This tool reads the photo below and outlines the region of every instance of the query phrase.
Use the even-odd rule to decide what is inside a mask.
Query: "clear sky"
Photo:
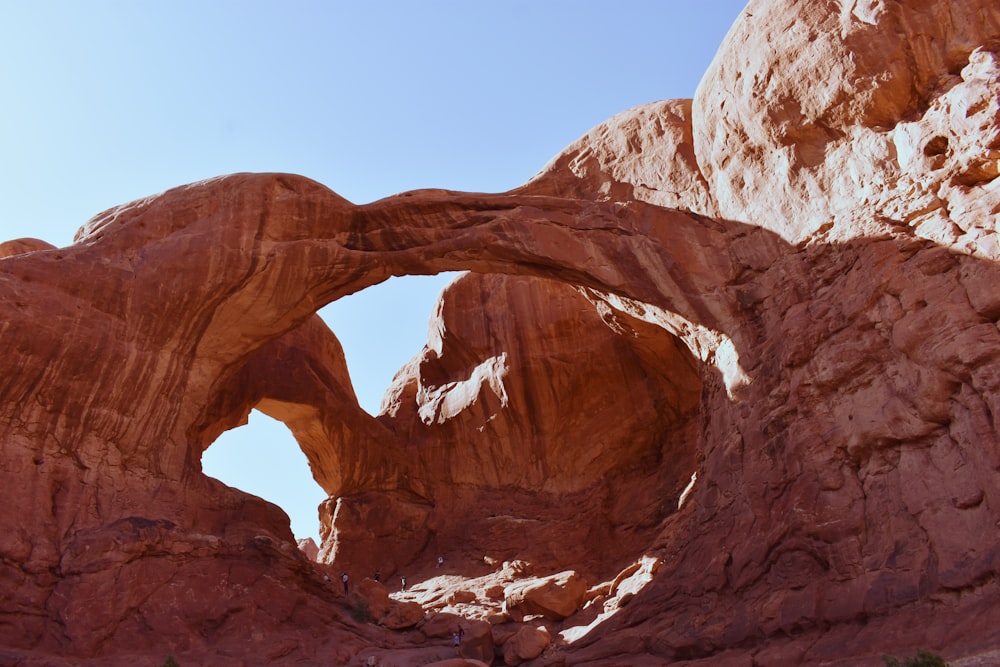
[[[306,174],[358,204],[421,186],[496,192],[524,183],[565,146],[617,112],[653,100],[689,97],[745,0],[618,0],[614,3],[579,0],[381,0],[174,0],[0,1],[0,240],[34,236],[63,247],[87,219],[112,206],[210,176],[242,171],[279,171]],[[361,405],[374,413],[395,371],[424,345],[428,315],[448,276],[398,278],[332,304],[320,313],[342,340]],[[250,424],[225,434],[204,456],[205,471],[227,483],[277,503],[290,515],[296,536],[317,536],[316,506],[325,496],[310,478],[305,459],[283,426],[255,413]]]

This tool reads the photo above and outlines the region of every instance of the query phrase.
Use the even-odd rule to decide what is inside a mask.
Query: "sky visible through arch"
[[[497,193],[525,182],[563,148],[612,115],[647,101],[690,97],[744,1],[623,0],[613,3],[574,0],[444,1],[385,1],[115,0],[9,2],[0,5],[0,240],[33,236],[64,247],[84,221],[107,208],[189,182],[231,172],[272,171],[299,173],[321,182],[357,204],[422,186]],[[450,276],[398,278],[327,306],[321,314],[342,341],[361,406],[374,413],[395,371],[422,348],[433,303]],[[296,537],[318,536],[317,506],[325,495],[311,479],[305,459],[284,426],[254,412],[250,424],[223,435],[203,457],[207,474],[280,505],[290,516]]]

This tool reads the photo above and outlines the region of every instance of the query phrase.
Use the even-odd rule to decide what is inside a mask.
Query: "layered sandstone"
[[[570,565],[604,575],[613,574],[650,542],[661,520],[676,508],[678,497],[694,471],[695,413],[702,385],[690,352],[663,329],[634,322],[625,335],[621,321],[612,330],[584,294],[562,283],[534,278],[465,274],[446,290],[431,321],[431,342],[400,371],[378,418],[403,445],[395,462],[371,469],[385,477],[361,494],[342,493],[322,509],[339,538],[326,540],[324,560],[365,565],[390,575],[405,570],[422,550],[430,556],[450,551],[449,563],[481,564],[485,557],[497,562],[522,558],[556,571]],[[588,511],[589,521],[580,521],[580,511]],[[380,494],[380,485],[393,490]]]
[[[625,112],[583,137],[520,189],[495,195],[420,190],[359,207],[301,176],[240,174],[186,186],[100,214],[63,250],[30,238],[1,246],[0,475],[6,510],[0,517],[0,661],[23,664],[131,664],[176,654],[182,663],[241,661],[355,664],[370,657],[400,665],[436,660],[457,618],[474,625],[478,658],[496,655],[507,664],[879,664],[880,654],[929,647],[962,665],[997,650],[1000,364],[1000,179],[1000,9],[991,2],[768,2],[752,2],[731,30],[693,100],[654,103]],[[471,269],[443,295],[427,347],[402,369],[376,418],[358,408],[338,341],[314,313],[326,303],[393,275]],[[326,492],[320,565],[301,555],[280,509],[203,476],[199,456],[221,432],[242,422],[254,406],[288,423]],[[354,601],[339,591],[339,571],[392,574],[379,614],[394,631],[352,619]],[[549,619],[501,611],[571,569],[581,578]]]

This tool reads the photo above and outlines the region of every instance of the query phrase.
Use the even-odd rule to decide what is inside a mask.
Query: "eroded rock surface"
[[[19,664],[132,664],[175,654],[182,664],[244,660],[350,665],[373,656],[411,665],[441,659],[449,638],[358,622],[337,578],[341,570],[383,571],[392,625],[403,629],[442,612],[492,625],[496,656],[540,665],[661,664],[879,664],[879,655],[928,646],[960,665],[997,650],[1000,367],[1000,179],[1000,8],[991,1],[808,3],[752,1],[727,37],[693,100],[654,103],[625,112],[584,136],[521,188],[495,195],[420,190],[357,207],[316,182],[290,175],[239,174],[185,186],[99,214],[62,250],[29,238],[0,245],[0,489],[0,661]],[[471,269],[444,294],[427,347],[399,374],[377,418],[357,407],[339,343],[314,312],[327,302],[395,275]],[[203,476],[199,457],[220,433],[241,423],[254,406],[289,424],[326,492],[320,564],[301,554],[280,509]],[[498,589],[572,568],[592,582],[565,619],[518,624],[499,610]],[[550,638],[527,648],[532,631]]]
[[[581,607],[587,588],[585,580],[572,570],[549,576],[519,583],[508,588],[505,592],[504,608],[515,620],[522,620],[525,615],[539,615],[554,620],[562,620],[572,615]]]

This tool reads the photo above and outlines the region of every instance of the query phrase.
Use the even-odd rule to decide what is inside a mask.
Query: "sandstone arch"
[[[203,422],[191,415],[218,393],[218,388],[259,346],[298,326],[329,300],[397,273],[466,268],[541,273],[671,310],[717,331],[738,325],[725,286],[733,270],[722,232],[714,222],[638,203],[625,206],[530,196],[415,193],[356,208],[309,179],[280,175],[237,175],[185,187],[100,215],[82,231],[73,247],[47,254],[10,258],[9,274],[32,287],[40,301],[49,289],[86,299],[78,286],[86,279],[88,294],[124,290],[104,312],[115,331],[115,340],[102,336],[90,343],[125,358],[123,370],[149,398],[179,406],[138,420],[110,419],[89,433],[118,444],[123,458],[136,468],[147,466],[179,480],[193,453],[177,447],[140,451],[134,440],[158,432],[168,444],[193,439],[188,426]],[[636,254],[641,262],[635,276],[624,275],[612,255]],[[12,401],[19,401],[29,388],[12,387]],[[162,318],[141,314],[155,302]],[[40,350],[36,358],[48,361],[59,353]],[[197,359],[195,371],[184,373],[183,364]],[[195,320],[179,329],[175,325],[184,319]],[[658,283],[649,279],[654,272],[663,275]],[[593,267],[574,266],[582,258]],[[74,402],[63,388],[66,404]],[[634,250],[626,239],[639,242]]]
[[[853,485],[844,485],[844,466],[871,466],[883,456],[879,439],[895,436],[937,448],[935,429],[903,404],[895,421],[870,423],[871,433],[859,439],[857,433],[828,434],[835,444],[818,459],[803,452],[804,437],[793,433],[804,418],[815,419],[821,414],[800,404],[795,420],[780,417],[782,393],[803,364],[816,364],[816,349],[808,333],[808,319],[788,318],[787,306],[775,303],[785,322],[780,328],[766,322],[772,307],[758,307],[763,293],[793,297],[810,289],[817,276],[836,276],[837,266],[863,266],[863,272],[848,271],[846,280],[836,282],[838,293],[853,294],[853,301],[844,302],[840,308],[870,308],[877,293],[890,283],[889,292],[907,293],[902,281],[921,275],[923,283],[950,284],[960,275],[991,275],[995,269],[963,256],[935,254],[931,245],[895,240],[857,242],[833,250],[823,246],[796,252],[773,240],[755,246],[783,269],[779,271],[754,269],[741,261],[741,271],[733,270],[730,253],[741,248],[739,241],[745,235],[760,237],[760,232],[645,205],[622,207],[538,196],[495,196],[504,206],[488,205],[490,197],[434,193],[403,196],[371,206],[373,223],[353,215],[354,209],[309,180],[269,175],[241,175],[167,193],[159,198],[113,211],[83,233],[75,247],[14,256],[4,260],[5,279],[13,297],[4,303],[9,313],[7,335],[22,331],[16,351],[20,367],[44,369],[36,376],[10,375],[4,388],[8,420],[4,440],[8,474],[33,467],[42,472],[33,493],[18,497],[16,511],[6,517],[8,535],[26,535],[23,521],[32,519],[46,528],[33,535],[30,550],[19,552],[27,543],[15,540],[9,548],[28,565],[18,576],[23,583],[38,577],[23,572],[44,571],[58,562],[65,578],[55,589],[69,585],[73,593],[56,593],[74,602],[60,613],[68,614],[88,599],[85,585],[74,580],[103,579],[93,575],[126,567],[136,555],[113,545],[126,544],[148,551],[151,542],[160,549],[205,550],[210,553],[233,548],[219,545],[252,544],[265,551],[273,544],[254,540],[270,534],[275,541],[289,536],[281,518],[268,506],[231,493],[195,474],[197,455],[214,434],[234,424],[247,404],[247,396],[265,398],[264,409],[291,422],[310,417],[295,413],[305,403],[301,393],[314,394],[318,386],[342,409],[350,410],[353,397],[336,372],[339,351],[311,313],[327,296],[335,289],[347,290],[386,274],[389,267],[369,264],[384,243],[388,265],[406,270],[468,266],[483,269],[518,265],[505,263],[525,252],[529,260],[527,271],[567,278],[605,294],[616,293],[631,301],[612,301],[619,306],[644,302],[690,314],[706,313],[705,322],[729,324],[728,331],[754,379],[739,392],[768,399],[748,402],[730,396],[721,373],[709,372],[702,399],[718,409],[704,424],[707,431],[700,444],[704,484],[697,491],[693,508],[669,523],[657,548],[673,554],[694,548],[696,553],[729,534],[729,529],[704,531],[694,528],[699,525],[724,527],[734,520],[746,530],[769,525],[768,492],[754,492],[730,478],[739,471],[768,484],[790,485],[791,494],[779,493],[780,502],[795,502],[796,493],[818,488],[832,494],[829,507],[816,506],[817,516],[794,530],[792,542],[784,533],[788,525],[774,521],[759,540],[716,551],[723,559],[706,564],[698,559],[680,558],[649,594],[658,608],[675,608],[675,614],[690,614],[700,596],[735,585],[729,604],[742,605],[740,588],[767,585],[762,573],[787,566],[781,556],[774,561],[767,554],[776,549],[793,563],[805,557],[821,563],[820,570],[804,567],[807,576],[843,576],[841,568],[830,560],[830,546],[850,541],[865,512]],[[268,222],[253,224],[251,241],[244,241],[215,206],[243,197],[267,212],[284,205],[293,224],[290,241],[282,241],[279,233]],[[212,259],[196,261],[187,252],[196,247],[206,247],[205,239],[187,228],[193,225],[197,231],[225,239],[258,245],[259,250],[248,258],[233,250],[239,268],[219,281],[206,281],[206,263],[212,267]],[[64,326],[79,333],[65,348],[58,348],[36,328],[28,335],[30,321],[24,307],[62,293],[64,306],[55,322],[61,335]],[[308,353],[320,361],[303,363],[303,367],[324,369],[328,376],[315,378],[313,384],[268,372],[267,363],[286,355]],[[294,201],[304,193],[310,221],[335,219],[352,231],[334,230],[318,243],[302,239],[305,216]],[[160,408],[133,421],[126,420],[135,392],[125,395],[108,389],[120,381],[122,372],[133,380],[125,386],[135,386]],[[652,230],[657,221],[675,223],[685,244],[667,248],[656,242],[667,235],[652,234],[653,240],[636,234],[636,211],[642,212],[642,222]],[[87,376],[72,364],[104,354],[122,361],[114,375]],[[84,636],[114,637],[114,633],[85,625],[65,640],[85,653],[106,651],[103,643],[87,644]],[[992,561],[994,551],[984,551],[973,566],[953,564],[947,576],[959,581],[977,577]],[[183,309],[193,315],[188,323],[178,328],[178,321],[143,315],[153,295],[160,310]],[[406,207],[412,204],[417,212],[415,228],[402,229],[400,242],[381,221],[405,219]],[[575,269],[570,262],[581,245],[589,251],[583,257],[598,258],[614,252],[614,261],[595,261],[593,270]],[[943,385],[914,386],[916,402],[933,400],[929,391],[958,389],[935,370]],[[867,602],[852,611],[849,592],[843,601],[848,619],[866,609],[890,609],[896,602]],[[390,443],[383,424],[370,418],[361,436]],[[97,294],[113,294],[115,298],[92,309],[94,322],[83,316],[78,304],[97,301]],[[800,583],[793,578],[790,589],[776,588],[782,606],[794,603]],[[881,368],[887,366],[905,374],[912,372],[892,358],[863,357]],[[334,288],[327,285],[329,266],[334,264],[358,282],[336,280]],[[882,591],[898,590],[909,575],[883,575]],[[305,267],[307,275],[323,275],[317,288],[292,282]],[[247,329],[260,337],[233,337],[233,350],[225,350],[226,333]],[[497,247],[479,248],[474,231],[484,229],[486,238],[500,240]],[[649,266],[668,271],[668,279],[650,286]],[[850,392],[844,409],[857,410],[867,394]],[[29,641],[47,643],[44,624],[30,628]],[[695,597],[677,592],[678,581],[698,582]],[[700,285],[698,293],[669,293],[667,289],[679,284]],[[196,210],[200,213],[189,222],[166,205],[176,197],[180,213]],[[273,300],[260,298],[265,286],[288,300],[276,306]],[[711,259],[683,254],[681,248],[707,249]],[[839,369],[822,385],[829,391],[848,369]],[[366,242],[358,230],[373,224],[376,241]],[[853,330],[862,339],[881,336],[877,328]],[[238,393],[239,403],[225,403],[234,397],[231,386],[249,387],[249,394]],[[66,412],[54,415],[49,408],[55,400],[65,401]],[[766,424],[759,438],[745,428],[755,422]],[[358,461],[359,470],[378,470],[378,461]],[[252,192],[228,193],[229,187],[248,183]],[[550,233],[557,241],[543,252],[538,247]],[[104,280],[106,285],[127,285],[123,296],[118,289],[97,290]],[[433,223],[443,219],[445,233],[436,238]],[[719,494],[725,488],[743,490],[725,500]],[[151,235],[147,245],[134,246],[126,242]],[[163,260],[180,265],[176,271],[164,273]],[[97,392],[82,393],[83,385],[96,380]],[[43,446],[25,447],[33,431]],[[976,508],[982,500],[961,501],[960,507]],[[638,239],[639,252],[634,253],[624,240]],[[541,204],[548,206],[555,224],[541,214]],[[387,456],[389,452],[372,446],[371,455]],[[78,401],[71,400],[73,385],[82,392]],[[836,414],[818,420],[836,426]],[[989,336],[973,346],[996,344]],[[88,290],[82,290],[80,275],[87,275]],[[636,273],[628,276],[622,268],[636,265]],[[916,346],[912,354],[936,354]],[[205,302],[215,305],[214,311],[193,304]],[[173,449],[145,446],[159,441]],[[39,520],[39,506],[52,520]],[[468,226],[463,216],[469,216],[480,225]],[[514,236],[520,226],[528,231],[525,237]],[[405,248],[415,239],[428,245]],[[875,274],[889,283],[868,282]],[[289,576],[309,579],[305,570]],[[642,257],[640,262],[623,259],[629,255]],[[436,259],[428,252],[441,252],[445,259]],[[539,263],[545,252],[556,257]],[[254,387],[261,377],[271,384]],[[731,267],[726,271],[706,270],[720,266]],[[924,374],[934,367],[927,358]],[[770,338],[760,338],[762,330],[771,332]],[[780,467],[773,467],[777,461],[789,456]],[[793,389],[801,395],[807,384]],[[651,247],[663,252],[651,257]],[[757,315],[738,315],[743,309]],[[166,227],[167,237],[156,237]],[[624,231],[615,233],[620,220]],[[368,269],[349,263],[351,258]],[[173,410],[164,409],[171,398]],[[991,486],[984,479],[977,486]],[[60,273],[50,271],[58,263]],[[363,488],[364,477],[355,481]],[[865,283],[852,282],[854,275]],[[818,535],[815,526],[825,526]],[[213,251],[201,255],[211,259]],[[102,554],[98,562],[91,554]]]
[[[366,630],[345,627],[311,565],[281,554],[288,530],[270,507],[206,481],[196,467],[209,436],[239,421],[247,370],[310,340],[310,316],[322,303],[395,274],[462,268],[544,275],[587,288],[608,313],[658,322],[687,342],[701,372],[698,481],[683,510],[664,518],[650,547],[664,562],[649,585],[603,627],[572,646],[572,661],[591,665],[639,654],[658,660],[790,662],[876,661],[882,652],[921,643],[969,656],[996,648],[1000,442],[1000,351],[997,224],[998,9],[985,2],[839,3],[753,2],[731,33],[693,102],[663,102],[625,112],[585,137],[522,188],[502,195],[417,191],[358,208],[308,179],[281,175],[236,175],[179,189],[99,215],[69,248],[16,254],[0,260],[0,308],[6,372],[0,376],[0,443],[8,512],[0,518],[0,569],[5,593],[0,639],[16,653],[111,655],[126,636],[136,652],[152,653],[158,636],[183,637],[191,655],[211,654],[216,645],[273,648],[263,637],[276,628],[307,657],[346,661]],[[248,391],[294,422],[298,386],[251,385]],[[134,620],[150,598],[178,614]],[[809,67],[823,74],[825,95],[811,98]],[[358,437],[383,438],[385,424],[369,421]],[[365,463],[346,489],[366,488]],[[338,637],[334,643],[308,634],[317,626]],[[332,377],[316,377],[316,386],[337,393]],[[316,456],[318,467],[344,468]]]
[[[67,551],[84,554],[122,539],[121,530],[156,533],[177,528],[238,543],[263,533],[288,538],[283,517],[266,504],[230,492],[197,473],[200,452],[220,431],[237,424],[245,403],[234,413],[225,403],[226,388],[278,349],[293,350],[295,337],[317,335],[315,310],[331,299],[398,273],[464,268],[519,271],[550,276],[697,317],[717,327],[736,323],[724,284],[732,270],[722,226],[713,221],[638,203],[625,206],[530,195],[471,195],[441,192],[410,193],[357,208],[313,181],[295,176],[242,174],[191,185],[109,211],[86,225],[69,248],[9,256],[4,262],[6,338],[21,341],[12,347],[11,368],[39,368],[38,374],[10,374],[3,388],[5,425],[3,439],[8,475],[35,469],[43,482],[17,498],[4,527],[9,535],[26,535],[25,522],[46,524],[29,542],[18,537],[9,553],[35,571],[53,567]],[[293,401],[281,401],[281,390],[303,389],[292,383],[268,398],[263,407],[294,424]],[[42,328],[37,326],[34,308],[44,303],[55,311]],[[622,253],[642,257],[628,273],[621,271]],[[369,420],[370,437],[384,439],[384,428]],[[341,391],[349,410],[352,396],[334,381],[325,387]],[[26,636],[45,637],[44,620]],[[94,565],[86,559],[76,566],[80,576]],[[664,279],[655,283],[647,279],[654,271]],[[153,524],[131,518],[154,515]]]

